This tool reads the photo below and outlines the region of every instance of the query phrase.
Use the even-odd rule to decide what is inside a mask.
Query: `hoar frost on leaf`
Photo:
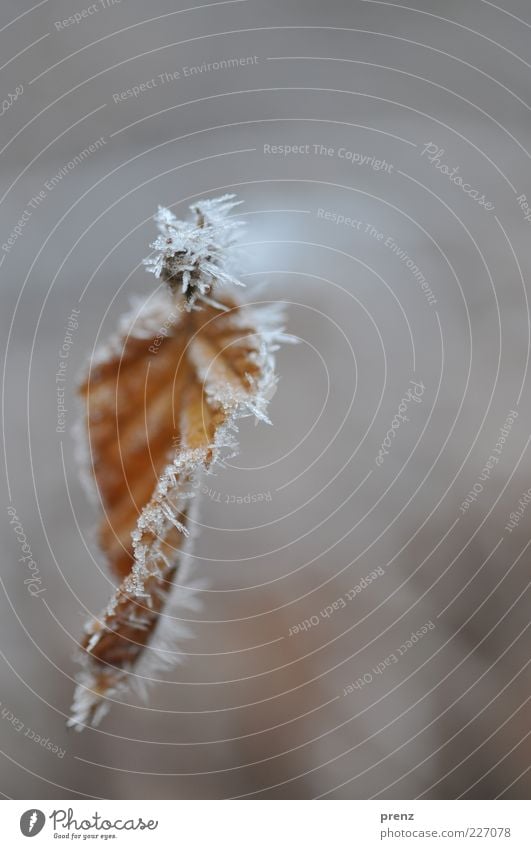
[[[276,386],[274,354],[280,342],[292,340],[282,332],[280,308],[241,304],[227,289],[227,284],[241,285],[232,272],[232,253],[241,224],[227,217],[237,203],[231,194],[221,198],[192,205],[193,222],[179,221],[169,210],[161,208],[156,216],[160,234],[151,246],[155,253],[146,261],[147,269],[169,285],[120,322],[117,334],[92,360],[80,392],[85,402],[85,429],[88,439],[89,472],[96,485],[103,513],[99,531],[99,543],[118,585],[105,611],[87,625],[70,724],[79,729],[99,722],[113,700],[124,698],[128,690],[152,677],[152,672],[183,656],[174,643],[190,636],[179,620],[179,609],[198,602],[189,585],[191,548],[196,527],[197,493],[190,483],[199,474],[206,474],[237,452],[237,420],[250,415],[268,423],[267,406]],[[164,323],[164,317],[175,314],[179,320]]]
[[[234,200],[234,195],[228,194],[216,199],[201,201],[190,207],[194,215],[194,222],[181,221],[168,209],[160,206],[155,218],[160,234],[150,245],[155,254],[143,260],[146,268],[158,278],[162,278],[173,288],[179,288],[185,297],[188,308],[192,309],[197,300],[206,298],[214,285],[226,284],[243,285],[231,271],[232,253],[242,222],[229,219],[228,214],[242,202]]]

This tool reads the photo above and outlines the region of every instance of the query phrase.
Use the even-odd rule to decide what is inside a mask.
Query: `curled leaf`
[[[287,339],[279,326],[280,312],[275,307],[258,308],[240,303],[222,289],[226,284],[237,282],[227,267],[237,227],[226,216],[234,204],[230,196],[192,206],[194,223],[179,222],[168,210],[160,210],[156,218],[162,233],[152,246],[157,253],[146,261],[147,267],[168,284],[122,320],[117,336],[94,357],[80,391],[85,403],[85,420],[90,466],[104,513],[99,529],[99,541],[112,573],[119,583],[106,610],[87,625],[80,674],[69,723],[79,729],[88,723],[96,724],[107,711],[109,702],[154,668],[168,651],[168,637],[184,635],[178,621],[162,612],[176,592],[177,574],[182,585],[189,553],[196,491],[190,482],[236,452],[237,419],[251,415],[267,422],[266,407],[276,384],[273,355],[279,341]],[[179,605],[193,604],[191,590],[178,589]]]

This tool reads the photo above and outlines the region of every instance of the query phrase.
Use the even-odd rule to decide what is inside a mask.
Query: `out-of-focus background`
[[[531,261],[530,8],[523,0],[428,0],[411,5],[373,0],[236,0],[203,4],[100,0],[3,1],[0,13],[1,71],[0,269],[2,285],[4,492],[0,680],[1,792],[14,798],[457,798],[525,798],[529,793],[529,563],[531,482],[528,291]],[[184,217],[190,202],[227,192],[237,192],[246,226],[243,272],[249,300],[286,302],[286,326],[301,342],[278,351],[279,388],[271,404],[272,427],[242,423],[240,456],[210,480],[202,505],[192,572],[206,585],[199,614],[183,614],[192,633],[178,664],[151,686],[147,702],[135,696],[116,704],[99,728],[78,734],[65,728],[77,667],[73,656],[86,619],[104,606],[112,585],[93,537],[98,515],[81,486],[73,439],[76,377],[98,341],[108,336],[133,295],[150,294],[155,281],[140,266],[155,231],[151,216],[160,203]]]

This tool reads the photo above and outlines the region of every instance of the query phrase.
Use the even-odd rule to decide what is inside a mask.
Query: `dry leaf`
[[[185,635],[177,619],[162,613],[169,598],[176,595],[176,580],[184,585],[195,492],[190,479],[236,452],[237,418],[252,415],[267,422],[266,407],[275,385],[273,354],[279,341],[288,339],[279,327],[280,312],[275,308],[257,308],[239,303],[222,289],[239,281],[229,271],[228,262],[239,224],[226,217],[234,205],[232,195],[192,206],[195,218],[192,223],[178,221],[168,210],[160,209],[156,218],[162,235],[152,245],[156,254],[145,261],[150,270],[167,284],[122,320],[117,336],[93,359],[81,391],[85,406],[90,466],[104,512],[98,539],[114,576],[120,582],[106,610],[86,627],[82,672],[78,679],[70,723],[80,730],[85,724],[96,724],[106,712],[111,701],[158,667],[165,657],[179,657],[169,649],[169,637]],[[193,593],[181,588],[177,601],[182,608],[193,603]]]

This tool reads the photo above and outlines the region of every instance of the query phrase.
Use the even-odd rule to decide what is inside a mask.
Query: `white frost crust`
[[[97,727],[115,702],[121,702],[128,692],[133,692],[143,700],[147,700],[148,685],[162,682],[158,677],[183,662],[186,655],[181,651],[181,643],[193,637],[193,632],[182,620],[186,612],[196,613],[202,609],[200,594],[208,587],[205,580],[198,580],[191,575],[191,550],[197,524],[197,498],[190,509],[191,530],[186,541],[177,555],[180,562],[178,566],[179,582],[169,593],[162,613],[150,641],[143,651],[138,662],[119,670],[110,668],[110,677],[116,678],[114,684],[106,688],[105,693],[99,693],[94,690],[94,678],[91,670],[87,668],[81,671],[76,678],[77,683],[68,726],[80,731],[87,727],[88,716],[92,727]]]
[[[187,310],[193,309],[196,301],[203,299],[211,304],[208,295],[215,286],[229,284],[243,286],[232,270],[234,249],[242,223],[227,217],[233,208],[240,204],[231,193],[216,199],[199,201],[189,207],[196,217],[193,222],[179,220],[169,209],[160,206],[154,218],[160,234],[150,246],[155,252],[143,261],[146,269],[157,277],[180,283],[182,294],[190,293]]]

